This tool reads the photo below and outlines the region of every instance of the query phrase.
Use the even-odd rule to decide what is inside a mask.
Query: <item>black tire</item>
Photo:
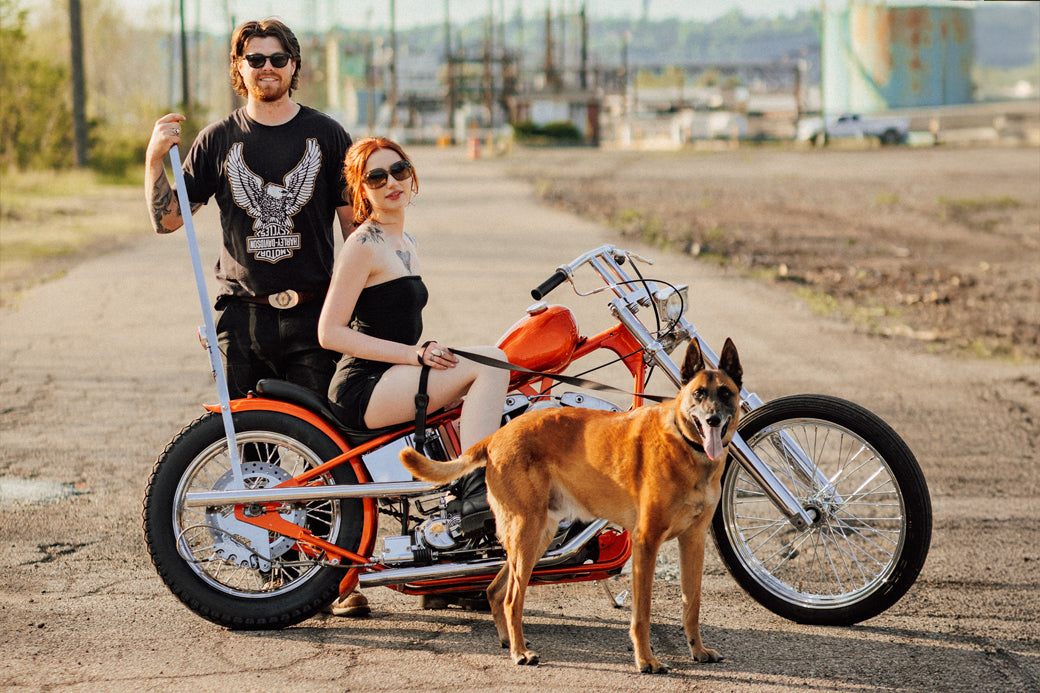
[[[890,426],[868,410],[841,399],[819,395],[797,395],[771,401],[749,413],[740,423],[739,434],[805,507],[815,509],[821,517],[805,532],[791,525],[739,463],[730,458],[722,480],[722,493],[711,528],[717,548],[734,579],[758,602],[776,614],[799,623],[821,625],[852,625],[880,614],[900,599],[917,579],[930,547],[932,516],[928,487],[914,455]],[[800,473],[789,450],[793,439],[813,467],[811,475]]]
[[[296,624],[312,616],[336,598],[345,569],[316,563],[292,539],[270,532],[271,564],[260,561],[240,539],[251,526],[233,519],[230,506],[194,508],[183,506],[185,492],[218,489],[229,485],[231,472],[223,423],[220,413],[208,413],[187,426],[169,443],[156,462],[145,493],[143,519],[146,542],[157,573],[175,596],[196,614],[230,629],[277,629]],[[338,446],[318,429],[294,417],[269,410],[234,413],[235,436],[249,486],[258,488],[279,483],[342,453]],[[311,530],[316,536],[353,551],[358,551],[364,520],[362,500],[322,500],[287,507],[282,516]],[[347,484],[358,483],[350,464],[342,464],[323,477],[326,483]]]
[[[884,131],[880,138],[881,145],[890,146],[899,144],[902,140],[902,138],[898,131],[894,129],[889,129]]]

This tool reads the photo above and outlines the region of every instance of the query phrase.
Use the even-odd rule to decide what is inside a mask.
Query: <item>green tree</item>
[[[27,48],[26,24],[28,11],[19,6],[18,0],[0,0],[0,64],[7,66],[0,73],[0,168],[65,168],[73,165],[73,120],[69,104],[70,82],[67,68],[61,63],[32,55]]]

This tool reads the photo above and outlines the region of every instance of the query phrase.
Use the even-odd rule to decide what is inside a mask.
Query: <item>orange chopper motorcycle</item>
[[[222,401],[178,433],[158,457],[146,489],[143,518],[147,545],[156,570],[172,593],[199,616],[234,629],[276,629],[303,622],[350,588],[384,586],[409,594],[471,592],[485,588],[506,561],[480,484],[466,477],[445,488],[413,480],[398,460],[398,451],[424,437],[426,454],[446,460],[460,455],[456,423],[460,410],[434,412],[426,420],[371,432],[352,431],[338,421],[323,398],[284,381],[261,381],[249,397],[228,402],[193,229],[186,219],[211,361]],[[756,601],[781,616],[804,624],[847,625],[871,618],[894,604],[915,582],[929,549],[932,519],[928,487],[913,454],[897,434],[876,415],[848,401],[826,395],[794,395],[763,403],[755,394],[741,390],[744,413],[731,446],[712,529],[716,548],[731,574]],[[592,354],[612,354],[632,375],[632,406],[642,406],[649,375],[657,368],[678,388],[680,367],[668,356],[679,344],[695,338],[713,368],[719,359],[684,316],[687,289],[641,276],[636,254],[605,244],[561,266],[532,293],[537,303],[497,342],[515,366],[503,412],[504,421],[538,408],[574,406],[618,410],[617,405],[583,391],[560,392],[560,374]],[[632,550],[628,532],[602,521],[563,524],[531,577],[533,585],[609,579],[620,574]],[[595,336],[582,336],[570,309],[540,300],[565,281],[581,296],[604,292],[616,324]],[[598,279],[596,288],[580,293],[575,275],[580,271]],[[175,175],[181,173],[176,148],[171,153]]]

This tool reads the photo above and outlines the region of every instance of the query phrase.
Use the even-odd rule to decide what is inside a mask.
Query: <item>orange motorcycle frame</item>
[[[262,503],[263,513],[251,516],[245,514],[245,505],[235,505],[235,519],[293,538],[302,552],[315,557],[323,554],[333,561],[352,565],[341,584],[341,591],[352,589],[357,582],[359,571],[368,568],[383,570],[372,558],[378,527],[378,508],[376,498],[363,498],[363,529],[357,553],[316,537],[308,530],[284,519],[279,513],[280,503]],[[308,423],[323,433],[342,450],[341,454],[314,468],[281,483],[275,487],[289,487],[310,485],[337,466],[350,463],[359,483],[371,483],[372,479],[361,456],[414,431],[414,426],[408,424],[355,446],[322,416],[296,404],[252,394],[230,402],[231,413],[261,410],[281,413]],[[591,564],[539,569],[532,574],[532,582],[555,583],[600,580],[618,574],[631,555],[631,540],[628,531],[609,530],[599,535],[599,558]],[[579,337],[572,353],[560,372],[574,361],[602,348],[616,354],[634,378],[633,406],[641,406],[646,369],[641,346],[620,323],[593,337]],[[458,590],[470,590],[487,585],[493,574],[416,582],[391,587],[407,594],[420,594]],[[549,377],[527,374],[515,389],[531,399],[545,398],[556,381]],[[454,421],[459,417],[460,407],[432,415],[427,424],[432,428]],[[451,438],[450,443],[458,452],[460,444],[453,426],[443,426]],[[524,355],[506,352],[512,362],[524,360]],[[219,405],[204,405],[208,411],[220,412]]]

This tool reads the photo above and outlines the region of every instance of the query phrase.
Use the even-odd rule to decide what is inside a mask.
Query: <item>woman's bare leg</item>
[[[503,404],[509,381],[509,371],[487,367],[461,358],[455,367],[441,370],[431,369],[427,390],[430,399],[428,411],[435,411],[465,398],[460,425],[460,440],[463,450],[495,431],[500,426]],[[415,415],[414,397],[417,391],[420,371],[418,366],[396,365],[384,373],[373,392],[365,414],[366,425],[375,428],[410,421]],[[486,347],[466,347],[465,350],[500,359],[506,358],[498,348]]]
[[[509,382],[509,371],[477,365],[476,377],[472,382],[466,394],[460,421],[460,443],[464,451],[498,429],[501,424],[503,405]],[[506,360],[506,355],[497,348],[487,347],[467,349],[500,360]]]

